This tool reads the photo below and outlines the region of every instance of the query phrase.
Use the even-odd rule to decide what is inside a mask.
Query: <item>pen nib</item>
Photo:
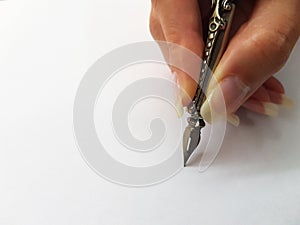
[[[198,145],[200,141],[201,136],[201,130],[200,132],[201,127],[200,126],[194,127],[190,125],[188,125],[185,130],[184,132],[183,139],[183,143],[184,161],[184,166],[186,166],[186,164],[191,155],[194,151]]]

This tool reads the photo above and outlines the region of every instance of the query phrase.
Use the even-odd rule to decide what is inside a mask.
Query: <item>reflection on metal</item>
[[[201,138],[201,129],[205,126],[205,122],[200,114],[200,110],[202,105],[206,99],[206,95],[207,89],[213,73],[221,58],[223,54],[226,47],[233,17],[235,9],[235,5],[234,1],[228,0],[212,0],[212,4],[213,12],[211,17],[209,21],[208,32],[208,36],[205,47],[203,61],[197,88],[195,95],[192,102],[188,105],[187,110],[190,115],[188,119],[188,125],[185,130],[183,137],[184,164],[185,166],[189,158],[199,143]]]

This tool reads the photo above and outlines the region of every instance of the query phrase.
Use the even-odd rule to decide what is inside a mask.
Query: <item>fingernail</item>
[[[221,81],[219,89],[223,92],[226,108],[229,113],[231,113],[237,110],[243,102],[250,90],[250,87],[245,84],[241,81],[239,77],[235,76],[230,76]],[[220,97],[222,96],[217,96]]]
[[[282,100],[280,101],[282,101],[280,105],[281,105],[287,108],[292,108],[294,105],[294,103],[292,99],[287,96],[283,94],[281,96]]]
[[[203,104],[201,108],[200,113],[202,117],[206,122],[211,124],[212,121],[210,107],[207,99]]]
[[[236,114],[232,114],[227,116],[227,121],[231,124],[237,127],[238,127],[240,123],[240,119]]]
[[[174,99],[175,108],[177,115],[178,118],[181,118],[183,114],[183,110],[182,97],[182,93],[179,82],[178,83],[177,74],[178,73],[174,72],[172,74],[174,78],[174,97],[175,101]]]
[[[207,99],[204,103],[201,108],[201,114],[204,119],[209,123],[213,122],[212,121],[211,110],[216,114],[224,115],[224,113],[229,115],[236,111],[240,106],[249,92],[251,88],[246,85],[236,76],[229,76],[221,81],[217,87],[212,90]]]
[[[262,102],[264,109],[264,114],[272,117],[276,117],[278,114],[278,106],[275,104],[268,102]]]
[[[208,112],[205,108],[209,107],[208,103],[206,100],[202,107],[205,110],[201,110],[201,114],[203,118],[206,122],[211,124],[213,122],[211,117],[211,113],[206,114],[204,113]],[[227,115],[227,121],[231,124],[237,127],[239,126],[240,122],[240,118],[235,114],[229,114],[231,115]],[[214,122],[216,122],[222,118],[222,116],[220,115],[215,115],[214,118]]]

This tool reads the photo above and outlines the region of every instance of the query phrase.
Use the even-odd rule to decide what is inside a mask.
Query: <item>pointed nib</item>
[[[184,157],[184,167],[186,167],[188,159],[190,158],[185,156]]]
[[[186,166],[188,160],[198,145],[200,141],[200,127],[193,127],[190,126],[186,127],[183,138],[183,144],[184,162],[184,166]]]

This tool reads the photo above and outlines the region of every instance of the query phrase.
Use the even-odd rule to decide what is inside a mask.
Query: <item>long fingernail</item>
[[[201,115],[208,123],[212,123],[212,118],[211,111],[214,111],[214,113],[222,115],[223,114],[231,114],[237,110],[243,102],[251,88],[246,85],[236,76],[229,76],[221,81],[217,87],[212,90],[207,99],[201,108]]]
[[[283,94],[281,96],[282,99],[281,102],[280,106],[281,105],[287,108],[292,108],[294,105],[294,103],[292,99],[287,96]]]
[[[178,118],[182,117],[183,113],[182,95],[182,92],[180,86],[180,85],[177,78],[177,74],[178,73],[174,72],[172,74],[174,78],[174,95],[175,101],[174,99],[175,108]]]
[[[220,115],[215,113],[213,121],[212,120],[211,113],[207,114],[205,113],[208,112],[208,111],[204,108],[209,107],[207,100],[202,107],[205,109],[203,110],[201,110],[201,114],[204,120],[209,123],[216,122],[224,117],[223,115],[223,117]],[[240,118],[235,114],[229,114],[231,115],[227,115],[227,121],[231,124],[237,127],[239,126],[240,122]]]
[[[240,119],[236,114],[232,114],[227,116],[227,121],[231,124],[237,127],[238,127],[240,123]]]
[[[264,114],[272,117],[276,117],[278,114],[278,106],[275,104],[268,102],[262,102],[264,109]]]
[[[203,104],[201,108],[201,109],[200,113],[204,120],[208,123],[212,123],[212,119],[210,107],[207,99]]]

